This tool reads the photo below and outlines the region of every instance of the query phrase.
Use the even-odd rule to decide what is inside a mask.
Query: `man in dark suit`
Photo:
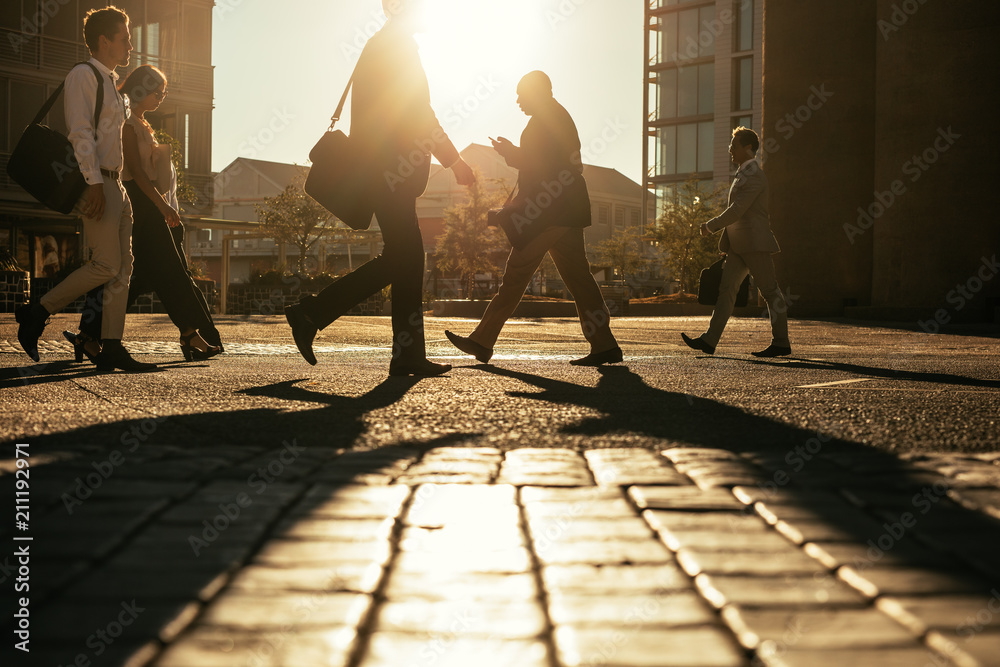
[[[733,163],[739,166],[729,194],[728,206],[722,214],[701,225],[702,237],[724,229],[719,246],[720,250],[727,255],[721,280],[719,297],[707,332],[694,340],[682,332],[681,337],[687,345],[697,350],[713,354],[733,310],[738,291],[748,272],[767,302],[772,331],[772,342],[766,349],[752,354],[758,357],[777,357],[791,354],[787,322],[787,305],[777,283],[772,256],[781,251],[770,227],[768,209],[769,188],[766,176],[755,156],[760,144],[758,135],[748,128],[740,127],[733,131],[730,153]]]
[[[427,78],[421,65],[414,35],[419,29],[422,0],[383,0],[383,9],[389,20],[383,28],[368,41],[360,57],[353,81],[350,137],[371,160],[371,195],[384,243],[383,253],[324,289],[319,295],[306,297],[284,309],[299,351],[310,364],[317,364],[311,345],[316,334],[361,301],[391,284],[393,341],[389,375],[433,376],[449,371],[450,366],[426,360],[422,310],[424,255],[415,202],[426,186],[431,154],[453,171],[459,184],[470,186],[476,178],[441,127],[431,107]]]
[[[531,238],[522,245],[518,244],[510,251],[499,292],[491,301],[481,321],[473,333],[465,337],[446,331],[447,336],[455,346],[485,363],[492,357],[493,347],[503,326],[518,305],[531,278],[548,251],[575,301],[583,330],[592,350],[585,357],[571,361],[573,365],[592,366],[623,361],[622,352],[609,328],[610,314],[591,271],[585,250],[584,229],[592,223],[589,196],[582,173],[581,144],[576,126],[566,109],[554,99],[550,78],[542,72],[536,71],[524,76],[517,87],[518,103],[524,113],[531,118],[522,134],[520,148],[503,138],[493,141],[494,148],[510,166],[518,169],[518,195],[511,204],[518,212],[512,216],[513,227],[519,228]]]

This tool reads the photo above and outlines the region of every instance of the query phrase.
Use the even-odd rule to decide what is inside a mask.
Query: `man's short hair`
[[[742,146],[746,147],[747,146],[751,147],[754,154],[756,154],[760,146],[760,141],[758,135],[753,130],[743,126],[741,126],[734,129],[732,133],[733,138]]]
[[[126,12],[112,5],[99,9],[91,9],[84,17],[84,35],[85,41],[91,53],[96,53],[99,47],[99,38],[103,36],[110,40],[113,39],[121,24],[128,25],[129,19]]]

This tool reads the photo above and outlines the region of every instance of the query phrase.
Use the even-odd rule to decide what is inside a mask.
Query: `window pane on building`
[[[709,172],[713,171],[714,142],[714,123],[710,122],[698,123],[698,166],[697,171],[704,172]]]
[[[697,147],[698,125],[694,124],[677,126],[677,173],[690,173],[697,171]]]
[[[699,83],[698,114],[708,114],[714,112],[714,64],[706,64],[698,67]]]
[[[661,19],[661,33],[660,55],[659,62],[672,62],[676,60],[678,48],[677,41],[677,14],[670,14]]]
[[[711,30],[711,26],[715,18],[715,10],[714,6],[700,7],[700,21],[699,52],[700,56],[704,57],[713,56],[715,53],[714,45],[715,39],[715,33]]]
[[[738,13],[737,18],[738,24],[736,32],[737,40],[736,51],[748,51],[753,49],[754,9],[754,0],[740,0],[738,7]]]
[[[677,115],[677,70],[669,70],[660,73],[658,76],[659,82],[658,92],[659,98],[659,109],[658,118],[675,118]]]
[[[623,230],[625,227],[625,209],[619,206],[615,206],[615,229],[619,230]]]
[[[174,0],[159,0],[147,4],[146,40],[146,53],[168,59],[178,59],[178,29],[180,20],[178,3]],[[151,59],[153,63],[158,62]]]
[[[698,114],[698,66],[678,68],[678,84],[677,88],[678,108],[678,116],[689,116]]]
[[[610,206],[606,204],[599,204],[597,210],[598,224],[603,225],[608,225],[610,221]]]
[[[659,132],[659,139],[660,147],[659,156],[660,158],[658,167],[656,171],[658,175],[671,175],[677,173],[676,156],[677,144],[676,127],[662,128]]]
[[[753,96],[753,57],[737,59],[736,63],[734,99],[734,110],[748,110],[753,108],[752,100]]]
[[[678,12],[678,51],[687,58],[697,57],[698,51],[699,25],[699,11],[695,9]]]

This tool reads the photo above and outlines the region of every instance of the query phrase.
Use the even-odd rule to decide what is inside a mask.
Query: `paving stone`
[[[211,570],[191,570],[185,569],[171,571],[170,576],[152,576],[148,570],[115,569],[108,567],[104,567],[75,580],[66,590],[64,599],[83,602],[101,599],[110,599],[121,600],[123,590],[137,599],[148,600],[209,600],[225,585],[228,578],[228,572],[221,573]]]
[[[890,618],[873,609],[810,609],[788,610],[756,609],[730,605],[722,611],[723,618],[736,634],[741,644],[751,650],[759,649],[764,641],[779,646],[793,647],[797,650],[817,649],[834,650],[865,648],[915,647],[917,643],[915,636]],[[763,654],[769,652],[766,646]]]
[[[491,637],[507,639],[527,639],[539,637],[545,633],[547,628],[547,619],[539,601],[491,601],[474,599],[434,601],[413,599],[404,601],[390,601],[377,609],[373,627],[375,632],[400,632],[443,635],[453,633],[459,637]]]
[[[580,500],[567,502],[547,501],[543,502],[525,503],[525,512],[529,521],[559,518],[566,520],[572,520],[576,518],[637,518],[636,509],[624,499],[618,500]]]
[[[441,568],[436,570],[403,572],[398,569],[393,570],[389,575],[383,595],[390,600],[402,600],[414,598],[433,600],[463,600],[467,599],[511,601],[536,599],[540,595],[534,574],[527,572],[514,574],[463,572]]]
[[[88,638],[92,645],[99,642],[99,636],[89,638],[100,630],[108,637],[118,634],[122,641],[137,644],[156,639],[170,641],[194,619],[200,607],[197,603],[186,601],[148,601],[130,596],[121,595],[116,599],[63,601],[31,612],[31,634],[32,646],[42,646],[60,644],[86,649]]]
[[[128,547],[114,555],[107,563],[113,569],[138,570],[158,570],[189,569],[203,571],[220,571],[238,566],[248,558],[252,550],[250,546],[215,545],[210,543],[206,546],[198,544],[194,546],[183,542],[169,545],[148,545],[141,547]]]
[[[785,574],[811,574],[826,573],[825,568],[814,559],[809,557],[799,550],[786,550],[767,552],[762,558],[760,553],[738,553],[721,551],[683,548],[676,553],[677,561],[691,577],[701,573],[732,575],[752,575],[773,576]]]
[[[762,554],[790,552],[798,549],[793,544],[776,532],[762,532],[754,531],[742,532],[720,531],[681,531],[665,529],[659,533],[665,544],[673,551],[683,548],[690,548],[702,551],[748,552]]]
[[[911,596],[907,593],[896,596],[887,596],[877,599],[876,604],[880,610],[908,628],[916,635],[921,635],[932,629],[955,634],[963,638],[971,638],[983,631],[994,633],[1000,632],[1000,585],[991,589],[990,593],[985,595],[949,595]]]
[[[285,567],[274,567],[251,565],[240,569],[228,584],[231,590],[253,593],[321,591],[325,592],[342,591],[365,593],[373,593],[383,573],[383,568],[378,564],[359,562],[335,562],[321,566],[303,567],[299,566]]]
[[[353,519],[301,518],[287,519],[276,527],[273,536],[282,539],[291,539],[345,541],[364,542],[372,540],[389,539],[394,523],[393,519]]]
[[[372,603],[371,596],[356,593],[340,592],[318,593],[287,593],[261,594],[235,590],[225,592],[210,603],[199,620],[199,625],[221,626],[246,630],[258,630],[317,627],[357,626]]]
[[[666,591],[692,590],[692,582],[675,564],[666,563],[654,565],[602,565],[582,564],[547,566],[542,569],[542,578],[546,589],[552,594],[618,595],[624,593],[631,595],[646,595]]]
[[[512,667],[551,667],[551,658],[544,641],[530,639],[512,639],[465,637],[453,632],[442,634],[423,634],[419,636],[401,633],[376,632],[370,637],[367,648],[361,663],[366,667],[397,667],[413,665],[415,657],[434,667]]]
[[[964,506],[976,509],[983,509],[988,507],[995,508],[1000,508],[1000,489],[962,489],[955,492],[953,498],[962,503]]]
[[[695,461],[725,460],[734,461],[740,461],[744,460],[739,455],[728,450],[711,448],[697,448],[675,447],[661,452],[662,456],[675,463]]]
[[[213,504],[202,502],[187,501],[172,507],[157,517],[157,521],[167,523],[192,524],[199,526],[205,521],[212,522],[218,521],[221,525],[228,519],[231,525],[243,523],[262,525],[270,523],[276,519],[285,508],[277,506],[257,503],[246,506],[239,506],[234,503],[234,497],[230,497],[226,502]]]
[[[908,648],[848,650],[829,650],[825,649],[815,650],[785,650],[773,655],[762,656],[763,663],[769,667],[843,667],[847,665],[854,667],[928,667],[948,664],[936,652],[920,647]]]
[[[663,667],[666,656],[671,667],[741,667],[747,664],[742,652],[727,631],[714,628],[687,628],[683,629],[651,628],[637,625],[612,628],[604,628],[563,626],[556,629],[554,638],[559,659],[565,667],[576,667],[586,665],[612,665],[616,667]]]
[[[774,524],[781,520],[821,523],[852,522],[872,521],[872,517],[865,511],[852,506],[844,500],[831,503],[805,503],[793,504],[764,501],[759,501],[753,504],[754,511],[769,523]]]
[[[657,541],[650,539],[649,541],[585,540],[553,543],[543,550],[536,550],[538,560],[547,565],[576,563],[607,564],[662,563],[673,562],[673,557],[667,549]]]
[[[695,487],[646,487],[634,486],[629,488],[629,495],[641,509],[702,510],[741,510],[745,507],[728,490],[720,489],[711,489],[705,490]]]
[[[847,565],[838,571],[839,576],[846,582],[872,598],[879,595],[984,593],[990,589],[990,583],[967,572],[954,571],[946,572],[924,568],[906,567],[857,569]]]
[[[253,561],[257,564],[291,567],[307,565],[324,565],[334,561],[362,561],[379,564],[383,564],[389,559],[390,547],[387,540],[376,540],[348,542],[291,540],[274,540],[268,541],[254,556]]]
[[[589,595],[556,593],[549,596],[549,614],[555,626],[568,625],[602,625],[608,627],[643,625],[664,625],[671,626],[694,625],[710,625],[719,622],[716,614],[695,591],[673,590],[662,590],[641,594],[593,596]]]
[[[775,577],[711,575],[701,574],[695,580],[696,586],[713,605],[720,608],[727,604],[745,605],[755,607],[800,606],[862,606],[868,601],[858,592],[832,576],[819,578],[813,576],[789,575]]]
[[[874,520],[867,518],[860,520],[854,518],[842,520],[838,518],[831,522],[822,522],[796,519],[780,520],[775,524],[775,529],[791,541],[800,544],[807,542],[866,542],[871,539],[876,539],[886,533],[888,528]]]
[[[119,667],[126,664],[131,665],[130,658],[146,645],[132,642],[123,637],[110,646],[104,643],[98,644],[96,638],[90,647],[82,643],[76,643],[65,646],[43,645],[31,644],[30,661],[22,664],[45,666],[74,666],[78,664],[85,664],[89,667]],[[95,655],[98,646],[103,649],[100,656]],[[18,665],[15,655],[13,664]]]
[[[584,454],[593,472],[594,477],[601,486],[625,486],[635,484],[689,485],[691,480],[665,464],[663,458],[650,451],[642,449],[601,449],[588,451]]]
[[[546,466],[539,466],[535,468],[511,468],[505,465],[501,470],[496,480],[499,484],[509,484],[515,486],[535,486],[566,487],[589,486],[594,485],[594,481],[589,471],[579,470],[553,470]]]
[[[992,632],[984,632],[974,635],[961,635],[931,631],[926,638],[927,644],[933,649],[950,658],[960,665],[974,665],[984,667],[994,667],[998,662],[997,658],[1000,654],[1000,633]]]
[[[153,667],[229,667],[249,665],[256,667],[347,667],[356,638],[356,630],[350,627],[324,629],[302,629],[273,632],[252,632],[220,628],[197,628],[166,648],[163,654],[153,663]]]
[[[470,523],[476,520],[484,524],[489,524],[499,520],[505,523],[519,520],[520,513],[516,503],[516,490],[513,486],[496,484],[467,486],[423,485],[414,490],[414,496],[410,506],[403,519],[404,524],[424,527],[443,526],[456,521]]]
[[[697,512],[662,510],[647,510],[643,512],[643,516],[655,530],[697,531],[701,530],[720,532],[728,531],[736,533],[767,532],[773,530],[759,516],[748,509],[738,512],[711,511],[707,512]]]
[[[871,509],[907,511],[922,510],[926,507],[959,511],[960,507],[948,497],[946,492],[939,488],[940,494],[931,487],[916,493],[895,491],[869,487],[846,486],[840,489],[840,493],[854,505]]]
[[[497,551],[526,546],[526,541],[519,524],[514,522],[494,525],[449,524],[443,527],[428,528],[409,526],[404,529],[400,538],[399,547],[402,551],[411,552],[438,553],[450,556],[457,552],[466,553],[470,558],[481,552]]]
[[[494,477],[494,473],[490,470],[475,470],[464,472],[439,472],[427,469],[408,471],[395,479],[395,483],[413,486],[432,484],[457,484],[474,485],[489,484]]]
[[[376,487],[356,485],[347,486],[327,485],[316,485],[306,493],[303,499],[292,510],[293,515],[307,515],[313,518],[327,517],[336,518],[379,519],[396,517],[409,493],[409,488],[400,484],[387,487]]]
[[[529,521],[529,527],[535,548],[540,550],[553,543],[593,539],[616,540],[638,540],[655,539],[655,534],[641,517],[634,517],[608,518],[598,519],[579,517],[565,519],[560,517],[535,518]]]
[[[844,497],[833,491],[824,489],[815,489],[781,486],[775,488],[755,486],[741,486],[733,489],[731,493],[743,503],[748,504],[759,502],[796,506],[803,505],[808,505],[820,508],[836,508],[845,503]]]
[[[525,548],[517,547],[510,549],[479,553],[475,559],[468,559],[464,553],[454,553],[449,556],[438,553],[402,552],[395,562],[394,570],[400,573],[425,573],[437,571],[491,573],[517,573],[530,571],[532,566],[531,556]]]
[[[879,548],[876,543],[812,543],[804,545],[804,550],[807,555],[818,560],[827,568],[834,569],[843,565],[849,565],[863,572],[872,567],[892,567],[909,566],[953,568],[957,560],[940,552],[930,550],[911,541],[887,544],[888,550]]]
[[[612,486],[554,487],[539,487],[527,486],[520,489],[520,501],[525,504],[549,501],[560,502],[592,501],[603,500],[622,500],[626,498],[625,493],[621,488]]]

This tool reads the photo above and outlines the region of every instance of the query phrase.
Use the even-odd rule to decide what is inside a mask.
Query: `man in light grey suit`
[[[713,354],[733,310],[739,288],[749,272],[767,302],[772,331],[772,342],[765,350],[751,353],[758,357],[788,356],[791,352],[787,323],[787,306],[777,282],[771,255],[781,251],[770,228],[768,210],[768,180],[755,155],[761,144],[756,132],[744,127],[734,129],[729,152],[738,169],[730,191],[727,210],[701,226],[702,237],[723,230],[719,247],[727,256],[722,275],[719,295],[708,331],[694,340],[682,332],[683,341],[693,349]]]

